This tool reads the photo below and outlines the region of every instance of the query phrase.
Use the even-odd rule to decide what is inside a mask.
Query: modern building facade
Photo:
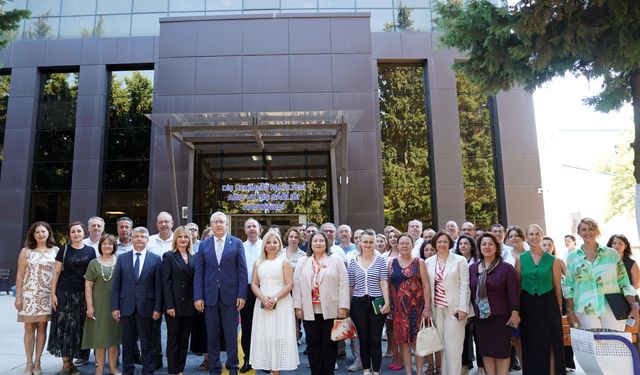
[[[453,60],[464,58],[460,53],[440,48],[433,30],[430,0],[279,0],[275,1],[223,0],[158,1],[138,0],[24,0],[13,5],[32,9],[32,19],[25,21],[11,45],[1,52],[0,88],[5,99],[0,104],[0,134],[3,146],[0,174],[0,267],[14,266],[27,226],[35,220],[47,220],[62,234],[69,222],[102,215],[112,229],[117,217],[126,215],[154,230],[155,215],[164,210],[172,213],[177,225],[192,221],[205,225],[211,212],[221,210],[230,215],[233,232],[249,216],[258,217],[263,224],[291,225],[305,221],[347,223],[356,228],[370,227],[380,230],[389,223],[404,228],[409,219],[420,218],[428,227],[443,227],[447,220],[526,225],[544,222],[536,133],[531,95],[517,88],[490,98],[449,68]]]

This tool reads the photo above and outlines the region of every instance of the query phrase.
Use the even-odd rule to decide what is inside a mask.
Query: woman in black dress
[[[52,354],[63,359],[63,368],[60,374],[67,374],[76,375],[81,374],[73,364],[73,358],[79,358],[80,354],[86,313],[85,288],[85,281],[84,276],[90,261],[96,258],[95,249],[82,243],[85,233],[84,225],[79,222],[73,222],[68,226],[69,243],[61,247],[57,254],[52,283],[52,320],[47,350]]]

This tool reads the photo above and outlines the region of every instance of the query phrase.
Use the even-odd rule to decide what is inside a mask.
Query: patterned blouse
[[[636,292],[631,285],[623,263],[618,253],[613,249],[598,244],[594,261],[589,263],[582,247],[568,254],[567,260],[567,272],[563,288],[563,296],[568,299],[572,298],[574,303],[574,310],[579,313],[597,316],[604,316],[606,303],[605,294],[620,293],[629,296],[637,296]]]

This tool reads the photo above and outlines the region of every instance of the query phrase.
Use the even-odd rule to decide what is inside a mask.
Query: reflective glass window
[[[61,0],[29,0],[27,4],[28,9],[32,11],[32,17],[40,17],[59,16],[60,12]]]
[[[111,14],[130,13],[132,9],[132,0],[98,0],[97,7],[97,14]]]
[[[27,5],[27,4],[26,0],[13,0],[15,1],[8,2],[4,4],[3,5],[3,10],[8,11],[16,9],[26,9]]]
[[[416,8],[431,8],[432,1],[430,0],[395,0],[394,2],[396,7],[405,6],[403,7]]]
[[[24,38],[29,40],[50,39],[54,39],[58,38],[58,34],[60,18],[58,17],[45,17],[43,18],[33,18],[26,21],[25,26],[24,34]]]
[[[120,216],[128,216],[133,219],[135,223],[145,223],[147,215],[147,193],[149,185],[149,161],[150,151],[151,121],[143,115],[152,112],[153,78],[153,70],[142,70],[140,71],[112,71],[111,77],[108,118],[104,146],[101,212],[108,221],[114,221]]]
[[[371,32],[387,31],[387,28],[393,28],[394,20],[394,9],[358,9],[358,12],[369,12],[371,15],[370,24],[370,28]]]
[[[131,36],[154,36],[159,35],[159,19],[167,16],[167,13],[151,13],[149,14],[136,14],[132,15]]]
[[[393,8],[393,0],[356,0],[356,5],[358,9],[363,8]]]
[[[313,8],[317,8],[318,4],[318,0],[281,0],[281,8],[284,9],[296,9]]]
[[[69,204],[73,166],[73,152],[75,133],[76,107],[79,73],[46,73],[41,76],[41,86],[39,100],[32,172],[30,213],[29,222],[40,220],[46,220],[55,230],[62,229],[62,235],[69,220]]]
[[[319,8],[355,8],[355,0],[318,0],[318,4]]]
[[[400,31],[415,31],[426,32],[431,31],[432,27],[431,16],[431,9],[423,9],[405,8],[411,21],[411,28],[409,29],[397,30]],[[402,11],[397,9],[396,12],[396,22],[402,19],[398,13]]]
[[[244,0],[243,5],[243,9],[247,10],[260,9],[280,9],[280,0]]]
[[[466,220],[473,222],[478,226],[488,228],[494,223],[499,222],[499,196],[497,191],[494,141],[490,105],[491,97],[462,75],[456,74],[459,120],[460,128],[464,191]]]
[[[179,1],[171,1],[170,4],[169,11],[205,11],[205,0],[181,0]]]
[[[208,0],[206,6],[207,10],[217,11],[232,10],[241,10],[243,6],[242,4],[242,0]]]
[[[6,123],[6,118],[9,95],[10,83],[10,74],[1,74],[0,77],[0,173],[1,173],[3,158],[4,160],[4,139]]]
[[[294,14],[297,13],[318,13],[318,12],[317,8],[312,8],[308,9],[284,9],[279,12],[284,14],[288,13]]]
[[[131,14],[125,15],[100,15],[99,17],[102,21],[102,27],[104,31],[104,35],[109,37],[128,36],[130,35],[131,19]]]
[[[134,0],[133,5],[133,13],[142,12],[168,12],[168,0]]]
[[[428,145],[429,129],[427,123],[424,66],[415,65],[380,64],[378,68],[378,80],[381,134],[381,139],[385,224],[400,228],[404,228],[409,220],[416,218],[422,220],[426,228],[433,225],[430,172],[429,164],[430,152]]]
[[[61,15],[65,16],[68,15],[76,16],[77,15],[94,15],[96,10],[96,0],[63,0],[62,3]]]
[[[186,17],[203,16],[205,15],[205,11],[201,11],[199,12],[169,12],[169,17]]]
[[[60,38],[84,38],[91,37],[95,36],[94,24],[95,20],[95,16],[82,16],[78,17],[62,17],[60,24]]]

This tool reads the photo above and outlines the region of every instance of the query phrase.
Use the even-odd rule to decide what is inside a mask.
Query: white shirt
[[[336,245],[332,245],[330,249],[331,253],[331,254],[335,254],[340,255],[343,260],[344,261],[346,262],[347,261],[345,252],[344,251],[340,246]]]
[[[143,267],[145,258],[146,257],[147,249],[145,248],[139,253],[141,254],[139,258],[140,258],[139,271],[138,278],[142,272]],[[136,253],[137,253],[134,249],[132,259],[133,257],[133,265],[135,271],[135,263],[137,258]]]
[[[94,243],[95,242],[92,242],[90,237],[83,239],[82,243],[88,246],[89,246],[93,247],[97,258],[98,256],[99,258],[100,254],[98,250],[99,245],[99,241]]]
[[[248,240],[243,243],[245,254],[248,278],[248,284],[251,284],[252,280],[253,267],[260,254],[262,250],[262,240],[258,239],[255,243],[252,243]]]
[[[420,248],[424,241],[424,239],[420,237],[414,242],[414,246],[411,252],[412,257],[420,257]]]
[[[151,252],[161,257],[161,259],[164,253],[171,250],[173,239],[173,231],[170,236],[167,240],[162,240],[158,234],[150,236],[148,242],[147,249]]]
[[[119,240],[121,239],[117,239],[116,251],[115,255],[118,256],[128,251],[134,250],[133,249],[133,245],[131,239],[128,244],[124,244]]]
[[[219,263],[222,257],[224,251],[224,247],[226,239],[226,234],[221,237],[222,238],[213,237],[214,245],[214,251],[218,259],[218,263]],[[221,241],[220,254],[218,258],[218,255],[217,250],[218,246],[218,241]]]

